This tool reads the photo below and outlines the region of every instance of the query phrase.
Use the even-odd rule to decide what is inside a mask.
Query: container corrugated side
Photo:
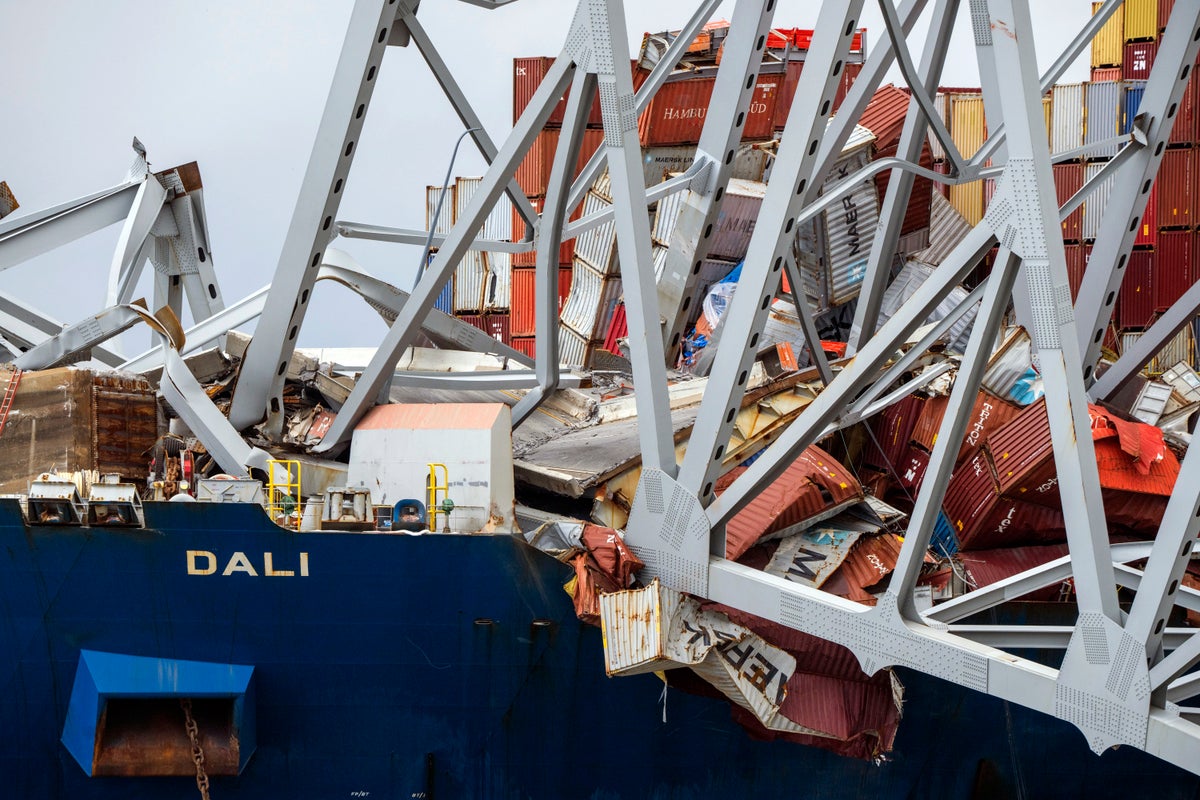
[[[1051,153],[1061,153],[1079,148],[1083,145],[1084,131],[1084,106],[1085,84],[1076,83],[1072,84],[1058,84],[1052,89],[1053,108],[1051,142]]]
[[[1029,334],[1022,328],[1015,328],[1004,340],[991,357],[981,383],[981,387],[997,397],[1012,399],[1012,390],[1032,365],[1032,344]]]
[[[1077,243],[1064,243],[1064,250],[1068,279],[1072,300],[1076,300],[1086,268],[1085,254],[1084,249],[1091,246]]]
[[[745,256],[759,213],[766,188],[765,184],[748,180],[731,179],[727,188],[719,215],[709,242],[709,253],[714,257],[740,261]]]
[[[1125,0],[1123,5],[1124,11],[1124,41],[1151,40],[1157,38],[1159,33],[1158,16],[1158,0]]]
[[[685,204],[688,195],[688,191],[679,191],[665,197],[657,202],[651,231],[654,242],[668,247],[671,242],[671,237],[680,213]]]
[[[538,134],[526,157],[517,168],[515,176],[522,190],[531,197],[544,197],[547,191],[554,157],[559,143],[560,131],[556,129],[545,129]],[[590,158],[603,143],[603,130],[590,128],[584,131],[581,148],[575,165],[571,173],[572,179],[578,176],[584,166]]]
[[[667,626],[676,614],[681,595],[665,588],[655,579],[646,588],[604,593],[600,595],[600,619],[607,674],[629,674],[663,668],[662,662],[667,658]]]
[[[467,251],[455,269],[454,278],[454,312],[475,313],[481,311],[484,306],[484,292],[488,277],[487,270],[482,253],[478,251]]]
[[[987,136],[987,129],[982,95],[972,94],[951,95],[950,110],[952,118],[950,130],[953,141],[962,156],[967,159],[973,157],[983,144]]]
[[[560,329],[559,346],[560,351],[559,356],[560,363],[569,365],[586,367],[588,362],[591,350],[591,343],[588,337],[581,335],[564,324]]]
[[[949,131],[949,96],[943,93],[939,93],[935,96],[934,105],[937,113]],[[930,132],[927,136],[930,149],[935,160],[941,160],[946,158],[946,152],[940,141]]]
[[[611,326],[612,320],[617,308],[623,303],[623,285],[620,277],[610,277],[603,283],[596,322],[591,332],[591,341],[603,340]]]
[[[1144,80],[1148,79],[1159,45],[1158,41],[1148,41],[1144,42],[1132,42],[1125,45],[1122,67],[1122,77],[1126,80]]]
[[[1120,82],[1099,82],[1089,84],[1085,93],[1086,107],[1086,119],[1084,143],[1089,146],[1088,158],[1110,158],[1116,155],[1120,145],[1115,143],[1096,147],[1091,146],[1119,135],[1122,116],[1122,88]]]
[[[1147,367],[1147,371],[1154,376],[1158,376],[1170,369],[1181,361],[1191,364],[1196,363],[1196,344],[1192,326],[1188,325],[1183,327],[1155,356]]]
[[[426,205],[425,224],[426,230],[430,229],[436,214],[437,218],[435,233],[443,235],[450,233],[454,223],[456,187],[452,185],[446,189],[446,196],[439,211],[438,203],[443,193],[442,186],[426,186]]]
[[[922,261],[936,266],[941,263],[971,230],[970,225],[940,192],[934,192],[931,201],[931,224],[928,248],[914,255]]]
[[[642,144],[647,146],[693,144],[699,141],[716,79],[712,77],[686,78],[669,81],[661,86],[639,119],[639,134]],[[777,101],[784,85],[784,74],[759,74],[743,127],[743,137],[749,139],[770,139],[774,130]]]
[[[485,306],[488,310],[509,308],[511,301],[510,297],[512,254],[501,252],[487,252],[485,255],[489,276],[487,289],[485,293]],[[482,231],[483,238],[495,241],[506,241],[511,239],[513,207],[510,199],[505,193],[500,198],[486,219]]]
[[[1092,41],[1090,62],[1092,67],[1109,67],[1120,66],[1125,39],[1124,30],[1124,14],[1119,8],[1111,16]],[[1094,15],[1102,3],[1092,2],[1092,14]]]
[[[874,180],[869,178],[857,182],[853,191],[824,213],[827,275],[831,302],[836,307],[858,296],[870,254],[871,246],[879,221],[879,203]],[[838,162],[825,184],[826,192],[850,177],[841,177],[861,169],[870,158],[867,152],[859,152],[849,159]]]
[[[621,282],[619,278],[603,276],[582,261],[577,258],[572,274],[571,289],[561,313],[562,321],[590,340],[599,338],[606,329],[616,303],[621,298]]]
[[[1158,0],[1158,9],[1157,13],[1160,32],[1165,31],[1175,0]]]
[[[1197,98],[1197,94],[1200,90],[1200,81],[1190,80],[1184,91],[1183,97],[1173,123],[1169,142],[1170,146],[1193,145],[1200,136],[1197,130]]]
[[[1107,67],[1103,68],[1092,68],[1090,71],[1090,82],[1115,81],[1122,79],[1122,69],[1119,67]]]
[[[1173,231],[1161,231],[1158,235],[1156,274],[1153,289],[1155,309],[1161,311],[1169,309],[1191,286],[1198,272],[1196,267],[1197,249],[1196,234],[1190,230],[1177,230]]]
[[[1195,205],[1196,187],[1196,151],[1190,147],[1186,149],[1169,149],[1164,152],[1157,178],[1158,190],[1158,220],[1161,228],[1192,228],[1196,223]]]
[[[1109,177],[1097,186],[1088,196],[1083,205],[1083,240],[1092,241],[1098,237],[1113,183],[1113,178]],[[1085,183],[1089,181],[1103,169],[1104,163],[1087,163],[1085,167]]]
[[[536,357],[536,337],[532,336],[526,336],[518,337],[514,336],[510,341],[510,346],[514,349],[530,357]]]
[[[951,205],[967,223],[973,226],[978,224],[983,217],[984,209],[984,188],[982,179],[967,183],[954,185],[949,188],[949,201]]]
[[[536,275],[536,270],[532,268],[519,268],[512,271],[510,327],[512,336],[521,336],[534,335],[536,331],[536,295],[535,291]]]
[[[602,274],[612,274],[618,270],[616,233],[614,221],[609,221],[580,234],[575,240],[575,256],[585,261],[595,270]],[[594,191],[589,191],[583,203],[583,216],[601,212],[612,207],[610,203]]]
[[[1119,131],[1123,136],[1131,131],[1134,120],[1139,110],[1142,98],[1147,84],[1144,80],[1132,80],[1124,82],[1121,119]]]
[[[1083,184],[1084,174],[1084,166],[1078,163],[1053,164],[1053,173],[1055,184],[1057,201],[1060,207],[1079,191]],[[1063,241],[1077,241],[1082,238],[1082,228],[1083,214],[1082,207],[1072,212],[1062,223]]]
[[[1155,298],[1153,286],[1155,281],[1155,255],[1153,251],[1135,250],[1130,253],[1117,300],[1117,324],[1122,329],[1144,328],[1149,325],[1154,316],[1155,306]]]

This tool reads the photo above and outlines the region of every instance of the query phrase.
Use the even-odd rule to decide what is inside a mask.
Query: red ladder
[[[14,399],[16,392],[23,374],[21,370],[14,367],[10,376],[6,390],[2,400],[0,400],[0,434],[2,434],[5,427]]]

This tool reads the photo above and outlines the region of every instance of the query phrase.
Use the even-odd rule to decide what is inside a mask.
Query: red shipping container
[[[1197,101],[1197,95],[1200,90],[1200,82],[1190,79],[1176,114],[1168,144],[1173,147],[1190,146],[1194,145],[1200,137],[1197,130],[1198,126]]]
[[[909,395],[886,409],[878,415],[872,418],[870,425],[873,441],[868,442],[864,451],[864,461],[869,465],[886,470],[897,465],[906,455],[911,437],[926,398],[915,395]]]
[[[487,329],[482,315],[474,314],[455,314],[460,320],[469,324],[478,329],[486,332]]]
[[[547,191],[554,157],[559,141],[560,131],[556,129],[546,129],[539,133],[526,157],[516,170],[516,179],[523,190],[529,197],[544,197]],[[602,146],[604,139],[604,131],[597,129],[589,129],[584,132],[582,144],[575,168],[572,172],[572,178],[577,177],[592,155]]]
[[[1175,0],[1157,0],[1157,19],[1160,32],[1165,30],[1169,17],[1174,5]]]
[[[1074,243],[1064,245],[1068,278],[1072,300],[1077,300],[1079,291],[1086,268],[1085,245]]]
[[[861,72],[863,65],[860,63],[846,63],[843,68],[842,78],[838,85],[834,102],[833,111],[836,113],[842,103],[852,87],[855,81]],[[786,122],[786,118],[777,123],[781,126]]]
[[[484,331],[500,342],[508,345],[511,340],[510,329],[510,314],[506,313],[492,313],[484,316]]]
[[[811,49],[811,44],[814,33],[814,29],[792,28],[776,28],[769,31],[766,46],[770,49],[786,49],[789,45],[795,50],[806,51]],[[863,45],[863,36],[866,31],[865,27],[860,29],[853,37],[850,50],[851,53],[861,53]]]
[[[628,329],[625,304],[622,302],[617,304],[602,347],[610,353],[619,354],[620,350],[618,340],[628,335]]]
[[[574,254],[574,239],[567,239],[560,244],[559,259],[559,265],[571,265]],[[536,251],[513,254],[512,263],[514,267],[534,267],[536,263]],[[519,240],[524,234],[524,221],[514,207],[513,214],[513,223],[514,241]],[[529,197],[535,212],[542,213],[544,202],[544,197]],[[569,221],[574,221],[580,219],[582,215],[582,203],[570,214]]]
[[[1081,189],[1084,181],[1084,165],[1080,163],[1062,163],[1053,165],[1053,175],[1056,187],[1057,203],[1061,207],[1076,193]],[[1064,241],[1079,241],[1082,237],[1082,227],[1083,215],[1082,207],[1074,210],[1062,223]]]
[[[1164,231],[1159,234],[1155,271],[1152,289],[1155,309],[1164,312],[1192,286],[1196,272],[1194,265],[1197,252],[1195,232],[1186,231]]]
[[[905,458],[896,468],[900,484],[913,498],[919,493],[922,482],[929,465],[931,457],[929,453],[916,446],[911,446],[908,450]]]
[[[510,336],[515,337],[531,335],[536,334],[536,270],[532,268],[517,268],[512,270],[512,286],[510,304]],[[570,290],[573,269],[569,267],[559,267],[558,300],[556,314],[560,313]]]
[[[944,160],[938,160],[934,162],[933,171],[943,175],[949,175],[950,171],[950,166],[948,162]],[[948,198],[949,188],[949,184],[939,182],[934,184],[935,190],[941,193],[943,196]]]
[[[1151,41],[1147,42],[1132,42],[1125,45],[1121,77],[1126,80],[1147,80],[1159,46],[1158,41]]]
[[[1090,70],[1090,82],[1101,82],[1118,81],[1122,79],[1122,69],[1119,67],[1095,67]]]
[[[1191,228],[1196,224],[1195,203],[1196,187],[1195,150],[1191,148],[1169,150],[1164,152],[1157,179],[1157,190],[1158,194],[1157,211],[1160,228]]]
[[[528,337],[512,337],[510,344],[514,349],[532,358],[536,356],[536,342],[535,337],[530,336]]]
[[[1124,274],[1120,293],[1117,302],[1117,322],[1120,329],[1141,329],[1149,325],[1155,314],[1155,297],[1153,287],[1155,267],[1155,255],[1154,251],[1136,250],[1131,252]]]
[[[535,292],[536,270],[532,268],[521,268],[511,270],[512,284],[510,303],[510,336],[533,335],[536,331],[536,296]]]
[[[1158,187],[1157,180],[1152,187],[1147,199],[1147,203],[1141,219],[1137,235],[1134,242],[1134,246],[1142,246],[1155,247],[1158,241],[1158,230],[1159,226],[1157,209]]]
[[[513,59],[513,123],[517,122],[540,85],[555,59],[551,57],[521,57]],[[563,122],[569,93],[569,88],[552,111],[544,127],[549,128],[560,128]],[[600,128],[603,124],[598,92],[594,98],[587,122],[588,127]],[[631,61],[635,91],[649,74],[637,71],[637,61]]]
[[[695,144],[699,141],[712,94],[715,78],[707,77],[669,81],[661,87],[639,119],[639,133],[642,145],[649,146]],[[774,130],[777,101],[784,89],[784,74],[759,74],[743,129],[742,139],[771,139]]]
[[[805,61],[793,60],[787,63],[780,94],[775,110],[774,130],[783,130],[795,98],[796,91]],[[831,113],[836,112],[861,72],[863,65],[859,63],[846,63],[843,69],[842,77],[838,85]]]

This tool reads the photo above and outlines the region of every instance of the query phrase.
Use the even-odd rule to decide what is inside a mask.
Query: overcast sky
[[[0,99],[0,179],[9,182],[25,213],[119,184],[132,158],[131,137],[140,137],[156,170],[195,160],[202,171],[212,253],[227,305],[268,282],[275,268],[349,18],[352,0],[188,0],[44,0],[0,0],[0,44],[5,74]],[[339,217],[369,223],[421,227],[425,185],[441,182],[460,125],[415,49],[388,48]],[[523,0],[490,12],[453,0],[424,0],[419,15],[498,142],[511,127],[511,59],[519,55],[554,55],[559,51],[576,4],[568,0]],[[70,323],[100,309],[119,226],[114,226],[0,275],[1,288]],[[302,346],[375,345],[383,337],[384,323],[344,289],[319,285],[299,340]],[[1040,61],[1044,67],[1087,19],[1088,0],[1032,1]],[[334,243],[354,254],[368,271],[409,288],[417,254],[413,249],[355,241]],[[632,0],[626,4],[633,50],[644,32],[678,28],[695,8],[692,0]],[[977,85],[969,28],[961,22],[943,84]],[[813,27],[819,4],[810,0],[780,0],[775,25]],[[467,142],[460,152],[456,175],[482,175],[485,165]],[[875,3],[867,2],[868,47],[877,46],[883,31]],[[149,334],[139,330],[123,337],[126,351],[142,350]],[[1087,72],[1087,51],[1065,79],[1084,80]],[[733,3],[727,0],[717,15],[728,17]]]

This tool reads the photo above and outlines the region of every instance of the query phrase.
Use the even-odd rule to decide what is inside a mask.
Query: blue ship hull
[[[507,536],[295,534],[275,528],[256,505],[149,504],[145,530],[25,526],[16,501],[0,500],[2,622],[0,639],[0,797],[43,798],[177,798],[198,796],[192,778],[89,777],[61,741],[82,651],[254,666],[255,748],[240,776],[212,778],[214,798],[722,798],[800,796],[811,798],[1200,796],[1200,779],[1128,747],[1094,757],[1075,728],[1047,717],[909,671],[899,672],[907,690],[904,718],[891,761],[877,765],[790,744],[753,741],[731,719],[727,703],[670,691],[663,711],[661,681],[652,675],[609,679],[604,674],[600,632],[577,621],[563,587],[569,568]],[[189,574],[188,550],[214,554],[214,574]],[[192,571],[205,572],[209,559],[191,558]]]

